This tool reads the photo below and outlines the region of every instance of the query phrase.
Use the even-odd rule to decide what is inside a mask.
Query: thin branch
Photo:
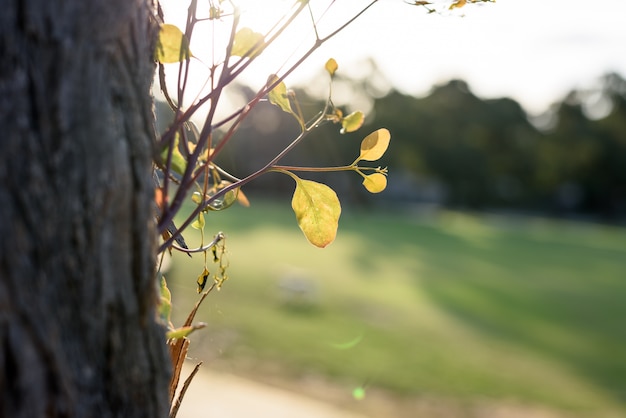
[[[320,41],[325,42],[331,38],[335,36],[340,32],[344,30],[345,28],[351,24],[371,7],[376,3],[378,2],[378,0],[374,0],[370,2],[370,3],[354,16],[334,31],[325,37],[321,39],[320,40]]]
[[[176,236],[183,230],[190,225],[200,212],[210,205],[213,201],[221,197],[232,190],[239,188],[269,171],[274,165],[284,157],[304,139],[310,134],[317,124],[323,120],[325,116],[323,113],[313,125],[300,133],[293,141],[262,168],[244,178],[222,189],[205,201],[203,205],[198,205],[184,222],[179,226],[177,231],[173,234],[160,246],[158,251],[160,252],[170,247]]]
[[[172,406],[169,417],[171,418],[175,418],[182,403],[185,394],[193,379],[199,370],[203,363],[202,361],[196,364],[194,368],[190,374],[185,381],[177,398],[175,402]]]
[[[354,171],[357,167],[353,165],[348,166],[330,167],[310,167],[288,166],[274,165],[270,171],[278,171],[276,170],[285,171],[308,172],[326,172],[349,171]],[[361,168],[376,170],[374,168],[364,167],[358,167]]]
[[[218,232],[210,243],[199,247],[195,249],[186,249],[177,245],[173,242],[171,246],[175,249],[181,252],[189,254],[198,253],[207,251],[213,247],[219,242],[225,238],[224,232]]]
[[[212,290],[216,287],[217,283],[214,281],[210,287],[208,289],[204,291],[192,310],[188,316],[183,326],[184,327],[191,326],[192,323],[197,311],[204,300]]]
[[[164,213],[158,225],[159,232],[171,221],[182,205],[183,201],[189,187],[195,180],[191,178],[197,161],[202,150],[206,146],[212,131],[211,121],[214,116],[220,96],[224,87],[229,83],[224,81],[227,76],[228,70],[228,61],[233,45],[237,27],[239,20],[239,14],[237,8],[235,8],[231,30],[231,34],[227,48],[224,66],[216,87],[212,92],[215,96],[211,102],[211,107],[199,136],[194,152],[188,157],[186,169],[181,180],[181,184],[176,193],[168,211]]]
[[[236,78],[249,64],[245,64],[235,72],[230,72],[228,66],[229,53],[232,49],[238,15],[235,9],[235,15],[223,70],[220,75],[217,87],[195,105],[191,107],[181,115],[182,120],[191,116],[203,103],[212,98],[211,110],[201,133],[196,149],[190,157],[179,188],[171,205],[163,215],[158,225],[159,231],[172,219],[182,205],[183,198],[191,182],[195,180],[200,172],[193,173],[196,162],[200,151],[215,126],[210,124],[215,110],[217,100],[221,94],[223,88]],[[203,210],[214,200],[233,190],[246,184],[267,172],[309,134],[312,129],[323,121],[328,106],[328,102],[325,110],[311,126],[307,128],[290,144],[274,158],[262,168],[242,179],[222,189],[198,206],[171,237],[159,247],[159,252],[169,247],[173,241],[193,220]],[[250,103],[243,108],[236,112],[237,124],[248,114],[252,106],[287,77],[307,59],[323,44],[343,30],[379,0],[373,0],[349,20],[325,37],[317,39],[308,51],[302,55],[298,61],[273,83],[261,89]],[[232,136],[233,129],[226,140],[222,139],[218,145],[221,150]],[[170,128],[162,138],[161,145],[166,140],[168,135],[172,135],[176,131]],[[218,153],[214,152],[213,156]]]
[[[271,35],[267,41],[262,41],[265,49],[273,43],[293,22],[306,6],[307,5],[303,2],[284,23],[275,33]],[[232,68],[231,79],[229,82],[233,80],[251,64],[259,55],[243,57],[234,64]],[[273,32],[281,21],[280,21],[270,29],[266,35],[267,36]],[[252,47],[248,53],[253,53],[260,44]],[[244,62],[244,58],[249,58],[249,59]],[[240,64],[241,64],[241,68],[236,69]]]

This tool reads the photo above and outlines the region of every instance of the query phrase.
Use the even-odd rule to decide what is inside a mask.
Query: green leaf
[[[325,67],[326,71],[330,74],[331,77],[333,77],[338,68],[338,65],[335,59],[331,58],[326,62]]]
[[[161,276],[160,289],[160,301],[158,310],[159,316],[164,324],[167,326],[170,324],[171,311],[172,307],[171,300],[171,293],[167,285],[166,281],[165,276]]]
[[[186,326],[180,327],[166,333],[166,337],[168,340],[185,338],[194,331],[205,327],[208,325],[205,323],[199,323],[190,326]]]
[[[248,57],[252,58],[258,56],[263,50],[265,46],[264,41],[264,36],[260,33],[254,32],[251,28],[244,27],[235,34],[231,55],[243,57]]]
[[[333,242],[336,236],[341,209],[340,203],[335,192],[329,187],[323,184],[312,181],[301,179],[292,174],[292,176],[296,182],[296,188],[292,200],[292,207],[297,219],[298,224],[308,241],[319,248],[323,248]]]
[[[390,134],[388,130],[384,128],[382,128],[368,135],[361,143],[360,155],[357,160],[357,162],[361,160],[374,161],[380,159],[387,149],[390,141]]]
[[[235,188],[226,192],[226,193],[215,199],[207,206],[207,208],[215,211],[219,211],[228,208],[234,204],[237,200],[239,192],[239,188]],[[225,188],[231,185],[232,183],[223,179],[219,184],[207,193],[207,199],[210,198]]]
[[[188,40],[181,30],[174,25],[168,24],[163,24],[160,29],[159,36],[157,42],[155,57],[160,63],[173,63],[180,62],[189,58],[192,56],[189,48],[189,44]]]
[[[198,205],[200,205],[202,202],[202,196],[200,192],[193,192],[193,193],[191,197],[192,201]]]
[[[268,94],[268,98],[271,103],[277,106],[287,113],[294,114],[288,97],[286,86],[284,82],[279,82]],[[268,77],[267,86],[271,86],[273,84],[279,79],[277,75],[273,74]]]
[[[341,120],[342,128],[339,133],[343,134],[349,132],[353,132],[359,129],[363,125],[364,121],[364,115],[361,111],[357,111],[348,115]]]
[[[174,147],[172,151],[171,162],[170,168],[175,172],[181,175],[185,174],[184,173],[186,168],[187,162],[185,158],[182,154],[179,149],[179,137],[177,133],[174,142]],[[161,154],[161,158],[164,166],[166,165],[169,151],[169,147],[165,147]]]
[[[203,230],[205,225],[205,220],[203,212],[200,212],[198,215],[197,219],[191,225],[194,229],[201,230]]]
[[[268,98],[271,103],[277,106],[285,112],[290,114],[297,120],[303,130],[305,128],[303,120],[293,111],[288,95],[286,86],[283,82],[279,82],[268,94]],[[273,74],[268,77],[267,84],[268,87],[272,85],[278,81],[279,77]]]
[[[380,193],[386,188],[387,184],[387,179],[385,175],[381,173],[375,173],[365,176],[364,176],[363,184],[366,189],[371,193]]]
[[[239,200],[240,190],[239,188],[235,188],[228,191],[222,195],[212,200],[205,209],[219,211],[227,208]],[[201,192],[194,192],[191,197],[192,201],[198,205],[202,204],[210,199],[215,195],[226,187],[230,186],[232,183],[223,179],[218,185],[212,187],[206,194],[204,200],[203,200]],[[245,197],[241,199],[245,201]]]

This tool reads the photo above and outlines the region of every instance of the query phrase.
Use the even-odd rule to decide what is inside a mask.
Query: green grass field
[[[278,205],[253,201],[252,208],[237,207],[207,216],[207,235],[220,230],[226,232],[231,276],[221,292],[210,295],[196,319],[210,323],[208,329],[192,335],[195,356],[227,362],[235,369],[264,373],[263,364],[281,364],[281,372],[295,376],[312,371],[337,380],[385,388],[403,396],[431,395],[460,399],[506,399],[558,408],[580,416],[626,415],[626,229],[534,219],[488,218],[445,212],[427,218],[387,212],[343,212],[337,241],[323,251],[309,245],[298,228],[288,202]],[[196,254],[192,260],[178,255],[168,276],[179,320],[196,298],[195,279],[202,269],[202,256]],[[280,287],[286,283],[291,287],[303,285],[307,290],[304,296]],[[188,241],[198,244],[191,233],[187,233]]]

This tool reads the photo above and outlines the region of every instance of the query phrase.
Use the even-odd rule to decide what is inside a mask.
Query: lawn
[[[337,240],[323,251],[309,245],[299,230],[287,200],[281,205],[253,201],[252,208],[237,207],[207,216],[207,235],[222,229],[227,235],[230,278],[220,292],[210,295],[196,319],[209,323],[209,328],[192,336],[195,357],[228,364],[235,370],[251,373],[268,373],[267,365],[280,364],[280,373],[297,376],[311,371],[339,381],[384,388],[404,396],[432,395],[460,399],[504,399],[559,408],[577,416],[602,416],[626,414],[626,230],[615,227],[543,220],[477,216],[446,212],[426,217],[405,213],[344,211]],[[203,257],[196,254],[192,260],[177,255],[168,277],[179,319],[196,296],[194,283],[203,266]],[[188,232],[186,239],[197,244],[194,234]]]

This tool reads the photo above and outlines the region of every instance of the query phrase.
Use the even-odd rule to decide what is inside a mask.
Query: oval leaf
[[[363,182],[364,187],[371,193],[379,193],[383,191],[386,187],[387,183],[387,179],[385,175],[381,173],[376,173],[365,176]]]
[[[338,68],[338,65],[335,59],[331,58],[326,62],[325,67],[326,71],[330,74],[331,78],[335,73]]]
[[[296,188],[292,200],[292,207],[296,216],[298,224],[300,228],[310,243],[322,249],[333,242],[336,236],[341,209],[340,203],[335,192],[329,187],[323,184],[312,181],[300,179],[296,177]]]
[[[203,230],[205,225],[205,220],[204,215],[201,211],[198,215],[197,219],[191,225],[194,229],[201,230]]]
[[[260,33],[254,32],[252,29],[243,27],[235,35],[232,48],[231,55],[243,57],[248,57],[252,58],[258,56],[262,51],[264,47],[264,36]]]
[[[161,26],[157,43],[156,52],[156,59],[161,63],[176,63],[190,58],[191,54],[188,40],[180,29],[174,25],[169,24],[165,24]]]
[[[353,132],[359,129],[363,125],[364,121],[364,115],[361,111],[357,111],[348,115],[341,120],[342,128],[339,133],[343,134],[349,132]]]
[[[177,133],[174,142],[174,146],[172,150],[170,165],[171,170],[178,174],[183,175],[186,169],[187,163],[186,159],[182,154],[179,149],[179,136]],[[169,147],[165,147],[161,154],[161,157],[164,165],[166,164],[168,156],[169,151]]]
[[[389,146],[390,138],[390,134],[388,130],[384,128],[382,128],[368,135],[361,143],[361,152],[357,161],[363,160],[370,161],[375,161],[381,158]]]
[[[268,98],[271,103],[281,108],[285,112],[289,113],[293,113],[288,96],[286,86],[284,82],[281,82],[273,88],[268,94]],[[279,78],[275,75],[270,75],[267,82],[267,86],[270,86],[275,83]]]
[[[193,202],[199,205],[202,203],[202,196],[200,192],[193,192],[191,198]]]

